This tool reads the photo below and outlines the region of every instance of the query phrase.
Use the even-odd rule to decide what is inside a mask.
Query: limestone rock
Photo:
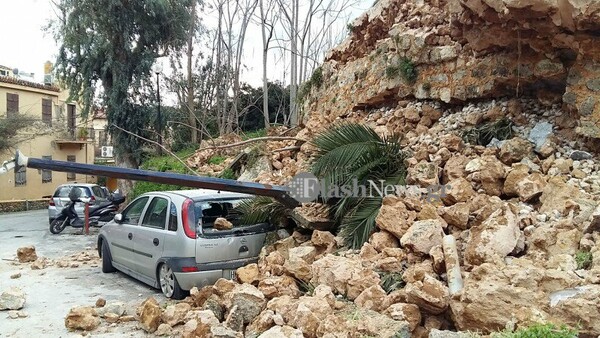
[[[446,192],[446,196],[441,198],[445,205],[452,205],[459,202],[467,202],[476,194],[472,187],[470,183],[466,179],[461,177],[452,181],[448,182],[449,187]]]
[[[159,325],[157,329],[154,333],[157,336],[171,336],[173,333],[173,329],[169,324],[163,323]]]
[[[10,276],[11,279],[17,279],[21,277],[21,273],[19,272],[17,273],[15,273]]]
[[[424,161],[421,161],[416,165],[408,169],[408,171],[406,180],[408,184],[418,185],[424,188],[434,185],[439,185],[439,179],[438,168],[436,164]]]
[[[386,314],[395,320],[408,322],[410,326],[410,331],[414,331],[421,322],[421,314],[420,310],[418,306],[414,304],[402,303],[395,303],[390,306],[385,310],[385,314]]]
[[[382,206],[376,218],[376,223],[379,228],[388,231],[398,238],[401,238],[412,224],[417,215],[415,211],[409,211],[401,199],[395,196],[386,196],[383,200]]]
[[[162,322],[167,324],[172,327],[184,323],[185,318],[187,314],[191,309],[190,304],[182,302],[172,305],[167,306],[161,316]]]
[[[125,314],[126,312],[125,304],[122,302],[111,302],[102,307],[101,307],[96,310],[97,312],[100,317],[104,317],[105,314],[109,313],[113,313],[120,317],[121,316]]]
[[[161,310],[159,305],[155,298],[149,296],[138,308],[139,322],[141,327],[144,331],[152,333],[157,330],[161,320]]]
[[[508,173],[504,182],[503,193],[509,197],[518,196],[517,187],[518,183],[526,177],[527,177],[529,173],[529,169],[526,165],[518,164],[519,165],[514,165],[512,169]]]
[[[297,297],[301,294],[295,281],[292,277],[288,276],[270,276],[272,277],[267,277],[260,281],[258,285],[258,289],[263,293],[266,298],[272,298],[279,297],[284,295],[288,295],[293,297]]]
[[[49,264],[49,262],[47,258],[43,257],[38,257],[35,261],[31,263],[31,269],[34,270],[41,270],[46,268]]]
[[[461,178],[466,176],[465,166],[470,161],[467,157],[461,154],[450,157],[446,163],[443,170],[442,181],[445,184],[456,179]]]
[[[469,264],[476,265],[486,262],[502,259],[513,251],[520,237],[520,231],[516,215],[507,206],[494,212],[479,226],[471,229],[471,238],[467,243],[467,247],[464,255],[465,259]]]
[[[518,181],[516,188],[516,192],[522,202],[528,202],[540,196],[542,193],[546,184],[545,178],[542,174],[538,173],[533,173]]]
[[[335,236],[331,232],[325,231],[314,230],[311,236],[311,242],[315,247],[324,248],[326,252],[330,252],[335,249],[336,245]]]
[[[102,298],[98,298],[96,301],[95,306],[98,307],[104,307],[106,304],[106,300]]]
[[[257,284],[260,279],[260,274],[257,263],[253,263],[245,266],[241,267],[236,270],[236,276],[239,282],[243,284],[245,283],[252,284]]]
[[[213,225],[214,229],[219,230],[229,230],[233,228],[233,224],[226,219],[221,217],[217,217]]]
[[[528,141],[518,137],[516,137],[511,139],[504,142],[500,149],[499,158],[503,163],[510,165],[511,163],[518,162],[527,157],[531,155],[533,149],[533,145]]]
[[[571,289],[561,290],[550,295],[550,306],[549,313],[553,322],[568,325],[572,327],[578,327],[580,336],[596,336],[600,331],[600,311],[590,309],[597,309],[600,305],[600,286],[596,285],[587,285]]]
[[[22,247],[18,248],[17,253],[17,257],[20,263],[34,262],[38,257],[36,253],[36,250],[34,246],[25,246],[27,247]]]
[[[575,201],[587,198],[578,188],[568,184],[558,177],[551,177],[548,181],[540,197],[541,205],[539,212],[549,214],[556,210],[562,214],[567,210],[568,202],[571,201]]]
[[[11,287],[0,294],[0,310],[19,310],[24,307],[25,301],[25,293],[20,289],[15,287]]]
[[[85,306],[83,307],[75,307],[70,310],[65,319],[65,327],[71,330],[82,330],[89,331],[93,330],[99,326],[100,321],[94,308]]]
[[[353,300],[363,291],[370,286],[379,284],[380,279],[378,274],[370,269],[364,268],[355,260],[344,257],[329,254],[324,257],[316,261],[312,265],[312,276],[311,284],[316,285],[324,284],[332,288],[336,294],[345,294],[349,300]]]
[[[376,311],[380,311],[384,300],[387,295],[380,285],[374,285],[361,292],[360,294],[354,301],[357,306],[368,309]]]
[[[248,324],[262,311],[266,304],[265,296],[255,287],[250,284],[242,284],[240,285],[236,285],[230,293],[226,295],[226,299],[225,302],[227,309],[231,310],[236,305],[245,325]]]
[[[304,338],[303,332],[298,329],[285,325],[287,326],[275,326],[261,334],[258,338]]]
[[[373,246],[373,248],[379,252],[383,251],[383,249],[388,248],[395,248],[399,247],[399,243],[398,239],[394,235],[387,231],[383,230],[373,233],[369,239],[369,243]]]
[[[456,227],[460,229],[466,229],[468,224],[470,211],[469,206],[466,202],[461,202],[455,204],[451,206],[442,208],[442,217],[448,224]]]
[[[413,283],[409,283],[405,288],[407,298],[407,302],[417,305],[422,310],[432,314],[439,314],[445,311],[449,304],[449,292],[447,286],[438,280],[427,274],[422,281],[417,281]]]
[[[425,220],[423,221],[415,221],[401,239],[401,243],[403,247],[407,247],[412,251],[418,254],[425,255],[429,254],[432,247],[442,244],[443,231],[441,222],[438,220]]]

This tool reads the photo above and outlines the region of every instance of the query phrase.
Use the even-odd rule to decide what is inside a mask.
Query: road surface
[[[49,232],[47,210],[25,212],[0,214],[0,293],[11,286],[20,287],[26,294],[26,303],[23,309],[29,316],[25,318],[10,319],[7,311],[0,311],[0,337],[78,337],[83,332],[69,332],[64,325],[64,318],[73,306],[93,306],[99,297],[104,298],[108,303],[119,301],[126,304],[128,314],[135,315],[135,307],[149,296],[153,296],[161,303],[167,301],[160,292],[119,272],[110,274],[102,274],[99,261],[82,263],[75,262],[79,267],[64,267],[52,266],[39,270],[32,270],[30,263],[17,263],[16,252],[19,247],[32,245],[36,247],[37,255],[54,260],[59,260],[82,251],[96,248],[96,237],[97,229],[91,229],[91,234],[87,236],[80,234],[81,230],[68,227],[60,235],[54,235]],[[146,336],[137,327],[137,322],[109,324],[103,320],[101,326],[96,330],[91,332],[91,336],[113,337],[132,336]],[[11,275],[21,272],[21,278],[11,279]]]

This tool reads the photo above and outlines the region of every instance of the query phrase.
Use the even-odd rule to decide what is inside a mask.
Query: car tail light
[[[50,198],[49,202],[49,206],[55,206],[55,203],[53,198]]]
[[[191,267],[182,267],[182,272],[197,272],[199,271],[197,267],[195,266]]]
[[[183,202],[182,209],[182,218],[183,228],[186,236],[192,239],[196,239],[196,232],[195,219],[194,204],[191,199],[187,199]]]

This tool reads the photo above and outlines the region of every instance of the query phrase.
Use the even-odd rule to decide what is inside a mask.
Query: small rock
[[[239,282],[243,284],[246,283],[250,284],[254,284],[258,283],[259,279],[260,279],[258,266],[256,263],[252,263],[245,266],[241,267],[236,270],[236,275]]]
[[[115,323],[119,321],[120,316],[114,313],[105,313],[103,316],[106,321],[106,322],[111,323]]]
[[[384,312],[394,320],[403,321],[408,321],[411,331],[414,331],[421,321],[421,314],[418,306],[414,304],[401,303],[392,304],[392,305]]]
[[[65,327],[71,330],[81,330],[90,331],[95,329],[100,325],[100,321],[94,308],[86,306],[82,307],[76,307],[72,308],[68,314],[65,319]]]
[[[215,221],[213,225],[213,228],[217,230],[229,230],[233,228],[233,224],[226,219],[221,217],[218,217]]]
[[[585,151],[576,150],[572,152],[571,153],[569,156],[572,160],[578,160],[578,161],[590,159],[593,157],[592,154],[589,153]]]
[[[24,292],[20,289],[15,287],[12,287],[5,291],[0,294],[0,310],[19,310],[24,307],[25,301],[25,296]]]
[[[28,247],[24,247],[18,248],[17,253],[17,257],[20,263],[34,262],[38,257],[36,253],[36,250],[34,246],[26,246]]]
[[[532,145],[529,141],[516,137],[507,141],[501,146],[499,155],[499,159],[504,163],[509,165],[512,163],[521,161],[523,158],[528,157],[531,153],[533,149]]]
[[[15,310],[11,310],[9,311],[8,312],[8,318],[12,319],[16,319],[20,316],[18,316],[18,312]]]
[[[169,326],[173,326],[184,323],[184,320],[187,314],[191,309],[191,305],[187,303],[181,302],[174,305],[169,305],[164,311],[161,316],[162,322],[168,324]]]
[[[12,279],[16,279],[21,277],[21,273],[20,272],[18,273],[13,274],[9,277]]]
[[[98,307],[104,307],[106,304],[106,300],[102,298],[98,298],[95,304],[97,308]]]
[[[154,334],[158,336],[170,336],[173,334],[173,330],[171,326],[169,324],[163,323],[161,324],[160,324]]]
[[[97,309],[97,312],[100,317],[104,317],[105,314],[109,313],[113,313],[120,317],[121,316],[125,314],[126,310],[125,304],[122,302],[110,302],[112,303],[104,304],[106,305]]]
[[[412,226],[408,230],[401,239],[401,243],[403,247],[406,247],[418,254],[425,255],[429,254],[432,247],[442,244],[443,228],[441,222],[438,220],[424,220],[414,222]]]
[[[290,326],[275,326],[262,333],[258,338],[305,338],[301,330],[294,328]]]
[[[157,301],[152,297],[148,297],[138,308],[139,322],[141,327],[144,331],[152,333],[156,331],[160,323],[161,317],[161,310],[159,305]]]

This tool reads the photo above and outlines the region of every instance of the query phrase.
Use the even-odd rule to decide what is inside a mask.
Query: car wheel
[[[162,293],[168,298],[179,299],[183,299],[185,295],[184,291],[180,287],[174,274],[171,268],[165,263],[160,265],[158,273],[158,280]]]
[[[52,234],[58,234],[64,230],[67,225],[68,221],[68,218],[64,217],[60,217],[55,219],[54,219],[50,225],[49,229]]]
[[[105,240],[103,240],[101,245],[102,257],[102,272],[105,273],[111,273],[116,271],[116,270],[112,264],[110,252],[108,245]]]

